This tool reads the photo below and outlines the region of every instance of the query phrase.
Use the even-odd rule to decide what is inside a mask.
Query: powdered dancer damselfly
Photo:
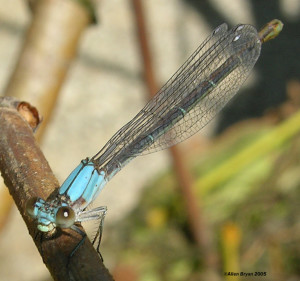
[[[256,29],[250,25],[239,24],[229,31],[225,23],[216,28],[161,89],[134,118],[119,130],[96,155],[81,161],[58,190],[55,199],[45,201],[40,198],[32,198],[27,204],[28,214],[37,221],[37,227],[41,232],[54,233],[57,227],[73,229],[85,237],[83,232],[75,225],[81,222],[91,220],[100,220],[98,231],[93,243],[98,240],[97,248],[99,252],[103,222],[107,209],[103,206],[90,210],[85,209],[97,196],[109,180],[136,156],[163,149],[182,141],[194,134],[208,123],[226,104],[237,92],[247,77],[259,57],[262,43],[274,38],[281,31],[283,24],[278,20],[274,20],[269,23],[258,33]]]

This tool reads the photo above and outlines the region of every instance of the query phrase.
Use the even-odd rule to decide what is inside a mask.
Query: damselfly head
[[[65,204],[63,205],[56,200],[52,201],[45,201],[42,199],[37,197],[33,197],[27,201],[26,206],[26,211],[30,217],[36,221],[37,227],[40,231],[49,233],[55,231],[56,227],[64,228],[68,228],[72,226],[75,222],[76,216],[74,210],[70,207]]]

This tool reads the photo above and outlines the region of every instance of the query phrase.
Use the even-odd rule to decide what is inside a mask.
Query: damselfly
[[[247,77],[259,57],[262,43],[267,41],[278,35],[284,25],[278,20],[273,20],[258,33],[256,29],[250,25],[239,24],[229,31],[225,23],[216,28],[161,89],[153,99],[129,122],[118,131],[114,135],[100,151],[92,157],[82,160],[57,191],[55,199],[44,200],[40,198],[33,198],[27,202],[27,212],[37,223],[37,227],[41,232],[54,233],[57,227],[64,228],[70,228],[83,234],[76,224],[91,220],[100,220],[97,234],[93,242],[98,241],[97,247],[98,251],[101,238],[103,223],[107,208],[103,206],[90,210],[85,209],[96,198],[108,181],[136,156],[164,149],[188,138],[207,124],[237,92]]]

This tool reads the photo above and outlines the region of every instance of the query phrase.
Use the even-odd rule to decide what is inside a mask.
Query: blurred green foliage
[[[282,130],[283,123],[271,128],[258,121],[251,125],[243,123],[214,142],[204,154],[191,158],[190,161],[195,178],[200,178],[195,187],[198,191],[198,184],[208,173],[218,178],[220,171],[224,172],[226,165],[233,158],[254,146],[264,138],[270,142],[264,142],[265,149],[261,148],[256,155],[251,154],[252,160],[243,165],[236,165],[236,171],[229,171],[231,175],[220,181],[216,180],[217,184],[198,193],[199,200],[212,241],[212,249],[219,259],[214,270],[220,280],[232,280],[224,277],[224,271],[230,270],[230,264],[244,272],[266,272],[267,276],[262,280],[287,280],[291,278],[300,278],[300,223],[299,219],[300,209],[300,138],[293,127],[293,135],[287,130]],[[114,251],[114,259],[131,266],[137,272],[138,280],[147,281],[207,280],[203,274],[206,270],[201,253],[192,238],[186,216],[185,208],[174,173],[170,171],[162,175],[146,189],[139,204],[131,214],[109,230],[110,236],[106,247]],[[280,136],[282,141],[274,140],[274,130],[278,132],[281,125],[281,132],[289,132],[289,137]],[[247,277],[247,280],[260,280],[254,277]],[[231,226],[228,231],[223,232],[227,225]]]

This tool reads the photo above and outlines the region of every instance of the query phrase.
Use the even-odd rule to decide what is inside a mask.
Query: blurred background
[[[196,280],[232,280],[224,272],[246,272],[266,274],[262,277],[250,277],[246,280],[300,280],[300,204],[300,172],[300,119],[298,110],[300,105],[300,0],[267,1],[221,0],[202,1],[188,0],[158,1],[103,0],[87,2],[92,4],[84,6],[73,0],[8,1],[0,0],[0,93],[28,101],[37,107],[44,120],[37,137],[55,175],[62,182],[81,159],[94,154],[107,142],[112,135],[141,109],[152,93],[162,86],[215,27],[225,22],[231,27],[239,23],[250,23],[259,29],[275,17],[283,21],[285,27],[279,37],[263,45],[261,55],[253,71],[236,98],[203,130],[171,152],[165,151],[137,158],[114,178],[102,192],[94,206],[103,205],[108,207],[101,249],[104,262],[117,281]],[[0,280],[19,280],[30,281],[51,279],[17,209],[12,202],[3,183],[0,190]],[[244,277],[233,277],[238,280]]]

